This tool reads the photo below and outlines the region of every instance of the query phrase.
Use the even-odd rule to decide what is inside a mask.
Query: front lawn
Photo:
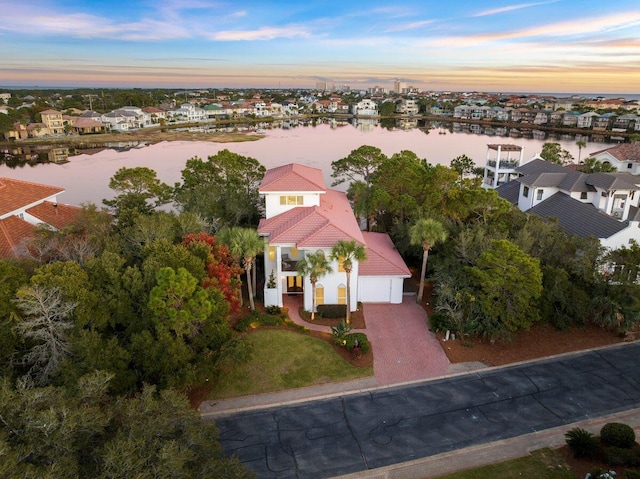
[[[239,365],[222,372],[220,378],[213,387],[209,399],[219,399],[264,393],[321,384],[351,380],[373,375],[373,367],[355,367],[337,354],[329,342],[306,335],[281,329],[265,329],[251,332],[244,338],[253,345],[253,357],[248,363]]]
[[[547,479],[575,479],[574,475],[562,456],[557,450],[544,449],[533,452],[528,456],[465,471],[441,477],[440,479],[511,479],[520,477],[524,478]]]

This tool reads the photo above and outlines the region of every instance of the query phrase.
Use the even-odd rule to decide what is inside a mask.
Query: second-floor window
[[[528,197],[529,191],[529,187],[525,186],[524,185],[523,191],[523,195],[524,197]]]
[[[303,205],[303,196],[280,196],[280,205],[292,205],[299,206]]]
[[[587,192],[582,192],[581,195],[580,199],[582,200],[586,200],[587,198]]]
[[[544,189],[538,189],[536,193],[537,193],[536,199],[539,201],[540,200],[542,200],[543,194]]]

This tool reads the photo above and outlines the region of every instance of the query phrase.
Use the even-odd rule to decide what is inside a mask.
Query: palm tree
[[[448,233],[444,226],[436,220],[432,219],[419,219],[410,229],[410,243],[413,245],[421,245],[423,249],[423,258],[417,303],[421,301],[423,296],[427,262],[429,249],[434,245],[438,243],[443,242],[447,239]]]
[[[296,263],[299,276],[309,276],[309,279],[312,286],[312,299],[311,320],[315,320],[316,298],[316,284],[319,278],[333,271],[329,262],[322,251],[319,251],[315,253],[306,253],[304,257]]]
[[[354,240],[349,241],[339,240],[332,249],[331,254],[331,259],[342,263],[342,267],[346,274],[346,291],[347,309],[345,322],[350,325],[351,309],[350,277],[353,267],[353,262],[356,261],[360,262],[366,260],[366,252],[365,247]]]
[[[264,251],[265,244],[263,238],[259,236],[257,230],[249,228],[240,228],[238,234],[238,240],[242,248],[243,254],[243,266],[246,272],[247,284],[249,298],[251,310],[255,311],[253,286],[252,288],[251,270],[257,255]]]
[[[251,310],[255,310],[254,295],[252,284],[251,271],[256,256],[264,250],[264,239],[260,237],[255,229],[234,227],[225,231],[222,235],[222,241],[229,246],[230,252],[233,257],[241,259],[243,268],[246,274],[248,294]]]
[[[576,145],[578,146],[579,150],[578,164],[580,164],[581,154],[581,152],[582,148],[586,147],[587,144],[585,140],[583,139],[579,139],[581,140],[576,141]]]

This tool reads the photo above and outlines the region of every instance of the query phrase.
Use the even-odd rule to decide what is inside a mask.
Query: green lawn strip
[[[245,339],[251,343],[254,351],[252,359],[248,362],[223,371],[210,395],[210,399],[218,399],[264,393],[308,386],[356,379],[373,375],[373,369],[353,366],[336,354],[331,345],[325,341],[294,332],[282,330],[259,330],[247,335]]]
[[[574,479],[575,477],[559,452],[551,449],[545,448],[531,453],[530,455],[512,460],[468,470],[453,474],[441,477],[440,479],[511,479],[520,477],[525,478],[548,479]]]

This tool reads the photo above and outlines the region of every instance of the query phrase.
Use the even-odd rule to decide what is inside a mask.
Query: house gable
[[[16,257],[19,245],[32,235],[36,225],[44,223],[57,229],[61,229],[70,224],[82,209],[74,206],[59,204],[56,200],[56,195],[65,191],[61,188],[6,178],[0,178],[0,258]]]
[[[7,178],[4,177],[0,179],[0,219],[13,215],[21,214],[28,208],[46,200],[51,200],[55,201],[57,194],[64,192],[63,188],[45,185]]]

